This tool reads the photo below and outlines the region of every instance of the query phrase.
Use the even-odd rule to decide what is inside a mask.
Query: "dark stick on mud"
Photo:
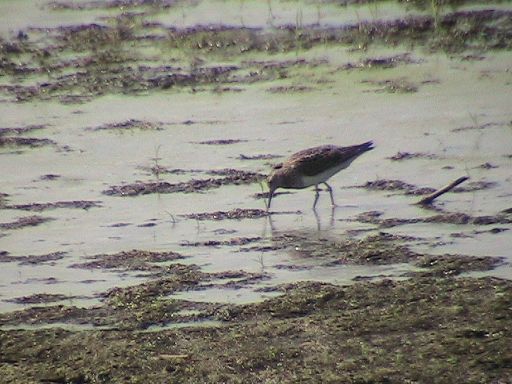
[[[451,190],[458,185],[465,181],[469,179],[469,177],[465,176],[464,176],[457,179],[449,184],[438,190],[430,194],[423,198],[415,204],[418,205],[429,205],[438,197]]]

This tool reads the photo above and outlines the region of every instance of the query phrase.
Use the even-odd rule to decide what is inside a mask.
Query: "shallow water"
[[[207,272],[238,270],[269,273],[271,279],[236,290],[214,288],[180,293],[175,297],[186,300],[248,302],[266,297],[256,289],[305,279],[347,284],[357,277],[386,276],[397,277],[412,268],[406,265],[378,266],[322,266],[322,260],[305,259],[294,253],[277,250],[240,252],[238,247],[194,247],[181,244],[200,241],[262,236],[261,245],[272,241],[273,234],[299,231],[313,237],[344,238],[348,231],[378,229],[369,224],[345,221],[364,211],[382,210],[384,217],[423,217],[433,213],[412,205],[419,197],[349,188],[377,179],[398,179],[420,186],[440,187],[462,175],[469,175],[472,181],[495,181],[495,187],[479,191],[444,195],[439,201],[443,209],[475,215],[492,215],[511,207],[512,176],[512,111],[510,102],[512,54],[508,52],[487,53],[482,61],[468,61],[416,50],[411,53],[419,62],[390,69],[333,70],[326,85],[318,82],[326,68],[302,78],[300,84],[314,87],[311,91],[295,93],[271,93],[266,90],[277,84],[290,84],[288,80],[242,85],[243,91],[235,93],[192,92],[188,89],[159,91],[142,96],[106,95],[83,104],[65,105],[52,101],[0,102],[1,127],[22,127],[32,124],[44,124],[48,127],[25,135],[55,140],[57,147],[27,148],[0,148],[0,192],[9,194],[9,204],[79,200],[101,201],[101,208],[47,210],[40,213],[6,209],[0,211],[0,224],[35,214],[56,219],[34,227],[1,231],[0,248],[13,256],[40,255],[57,251],[67,252],[63,259],[36,266],[4,262],[0,271],[0,312],[25,307],[5,300],[42,292],[84,297],[79,304],[96,304],[94,295],[111,287],[135,284],[144,279],[134,273],[68,268],[88,256],[136,249],[179,252],[189,257],[179,262],[198,264]],[[312,212],[313,192],[305,189],[273,199],[273,210],[293,212],[262,219],[199,221],[183,218],[183,214],[245,208],[264,208],[264,202],[253,197],[262,190],[258,184],[226,186],[201,193],[152,194],[133,197],[118,197],[101,194],[111,186],[138,181],[153,181],[157,178],[140,167],[158,164],[172,169],[203,170],[230,168],[267,173],[273,160],[243,161],[236,158],[240,155],[274,154],[286,156],[302,148],[328,143],[348,145],[372,139],[377,148],[358,159],[350,168],[330,179],[339,207],[332,213],[327,195],[321,194],[317,217]],[[429,242],[416,245],[418,249],[436,254],[456,253],[505,257],[511,263],[510,246],[512,237],[511,224],[487,226],[440,224],[415,224],[396,227],[385,231],[427,238]],[[265,26],[265,2],[241,1],[239,10],[227,1],[205,20],[207,2],[154,16],[179,26],[242,20],[248,26],[247,15],[258,8],[257,18],[250,18],[250,25]],[[29,26],[61,25],[70,14],[82,15],[76,11],[54,11],[41,7],[29,18],[13,19],[1,32]],[[417,93],[392,94],[374,91],[378,86],[361,81],[400,78],[430,82],[420,85]],[[360,59],[361,53],[325,47],[295,54],[308,59],[328,59],[332,66]],[[95,131],[87,128],[134,119],[159,123],[163,130]],[[282,2],[271,9],[277,23],[294,23],[296,3]],[[436,159],[415,159],[398,162],[387,159],[400,151],[434,154]],[[176,182],[206,176],[192,172],[181,175],[159,175],[161,180]],[[407,51],[403,48],[371,48],[363,55],[370,57]],[[353,22],[352,9],[340,8],[338,13],[320,18],[327,24],[348,12],[347,22]],[[228,145],[201,145],[196,142],[216,139],[242,139],[239,143]],[[315,7],[300,3],[304,24],[313,22]],[[396,17],[395,4],[375,10],[377,18]],[[486,274],[512,279],[512,267],[506,265]],[[8,2],[10,12],[28,7],[28,2]],[[84,11],[93,22],[97,16],[115,11]],[[508,229],[498,234],[474,232],[495,227]],[[47,174],[60,175],[56,180],[40,179]],[[284,265],[307,266],[303,269],[280,268]],[[479,167],[486,162],[494,166],[489,169]],[[180,25],[175,12],[183,12]],[[468,237],[453,237],[454,233],[465,233]]]

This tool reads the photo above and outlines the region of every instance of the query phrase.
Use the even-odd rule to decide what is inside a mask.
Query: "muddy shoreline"
[[[154,383],[175,382],[254,382],[310,380],[314,382],[403,382],[408,380],[420,383],[441,382],[507,382],[511,378],[512,356],[508,347],[512,341],[509,323],[512,300],[512,284],[508,281],[489,278],[418,278],[400,282],[386,280],[376,283],[358,283],[348,288],[312,282],[283,287],[284,295],[259,304],[221,307],[214,310],[219,321],[211,326],[191,326],[179,329],[151,329],[147,332],[114,329],[73,331],[58,327],[48,329],[0,331],[0,342],[2,346],[1,370],[4,383],[54,382],[77,383],[150,381]]]
[[[0,93],[17,102],[35,100],[57,100],[65,104],[83,103],[107,94],[144,95],[150,92],[174,89],[185,89],[193,92],[208,91],[218,93],[243,91],[248,84],[261,83],[295,77],[297,69],[308,72],[318,67],[329,67],[325,61],[291,60],[276,61],[244,60],[244,56],[256,53],[270,55],[311,50],[318,46],[347,47],[364,51],[371,45],[386,44],[393,46],[418,46],[430,52],[438,51],[461,55],[469,51],[510,50],[511,10],[481,10],[448,12],[442,16],[411,15],[407,18],[390,21],[368,21],[336,27],[320,27],[316,25],[287,25],[272,29],[235,27],[228,25],[200,26],[185,28],[168,27],[158,23],[144,23],[152,14],[140,13],[126,13],[100,24],[94,23],[40,30],[33,29],[12,41],[0,41],[0,53],[3,59],[0,74],[11,76],[16,81],[0,85]],[[357,63],[347,63],[337,69],[351,71],[355,69],[386,68],[416,63],[416,59],[407,54],[369,58]],[[406,78],[364,81],[376,87],[375,92],[404,93],[417,92],[419,85],[432,84],[431,79],[419,84]],[[284,86],[271,86],[266,89],[273,93],[308,92],[322,85],[293,84]],[[169,62],[144,53],[148,45],[154,45],[175,58]],[[30,75],[37,79],[30,84],[17,80]],[[14,139],[0,136],[0,145],[8,145]],[[163,4],[157,4],[155,9],[165,11],[167,7]],[[49,143],[32,142],[27,145],[45,145]],[[230,63],[224,65],[214,64],[219,60]],[[49,75],[44,80],[38,77],[45,74]],[[69,59],[70,55],[80,56],[75,59]]]
[[[382,277],[363,279],[349,286],[310,282],[286,284],[264,290],[280,295],[261,302],[243,305],[182,300],[172,297],[178,292],[224,287],[237,290],[267,279],[266,273],[253,274],[240,271],[205,273],[198,266],[181,264],[187,258],[176,252],[163,253],[133,250],[129,252],[89,257],[89,261],[70,267],[146,273],[150,280],[139,285],[112,289],[100,295],[101,305],[83,309],[70,303],[76,298],[56,295],[38,295],[17,298],[17,302],[36,305],[24,310],[0,314],[0,342],[3,350],[0,367],[5,383],[55,382],[76,383],[143,381],[160,382],[251,382],[311,380],[317,382],[346,380],[350,382],[431,382],[433,376],[440,375],[439,382],[458,381],[506,382],[512,374],[512,356],[507,347],[512,341],[509,323],[512,301],[512,282],[503,279],[459,277],[461,273],[491,269],[500,263],[500,259],[467,257],[460,255],[429,256],[412,251],[407,243],[412,239],[382,234],[360,240],[334,241],[326,239],[312,239],[284,234],[274,237],[274,249],[294,248],[304,258],[321,258],[326,263],[377,263],[416,262],[418,270],[395,281]],[[46,262],[59,259],[64,255],[49,255],[26,260],[3,255],[3,262]],[[228,245],[243,248],[261,240],[257,237],[250,239],[233,239]],[[203,243],[186,246],[218,247],[220,243]]]

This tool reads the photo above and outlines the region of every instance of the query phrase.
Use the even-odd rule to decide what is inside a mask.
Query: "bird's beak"
[[[271,202],[274,192],[274,190],[272,189],[270,189],[269,192],[267,206],[267,212],[268,212],[270,208]]]

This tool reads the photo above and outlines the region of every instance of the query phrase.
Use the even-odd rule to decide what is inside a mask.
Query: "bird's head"
[[[267,182],[269,189],[267,208],[267,210],[269,210],[272,198],[275,191],[275,190],[283,185],[283,181],[284,177],[282,170],[282,164],[277,164],[277,165],[273,167],[273,171],[271,172],[267,178]]]

